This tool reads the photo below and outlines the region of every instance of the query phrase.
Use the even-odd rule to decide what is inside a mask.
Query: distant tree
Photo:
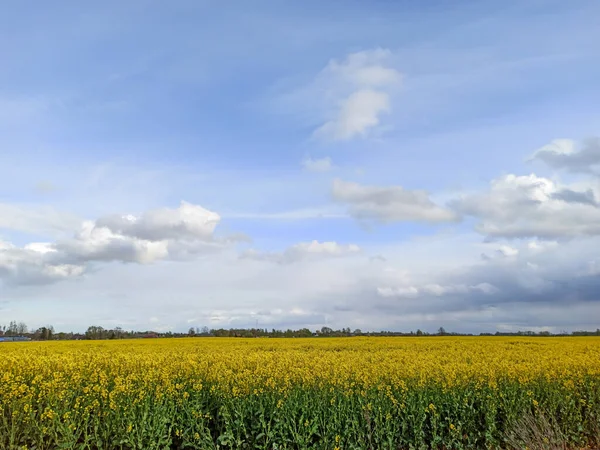
[[[331,337],[356,336],[360,335],[369,336],[428,336],[433,335],[419,329],[415,332],[405,333],[399,331],[383,330],[375,332],[362,332],[359,328],[352,331],[348,327],[335,330],[326,326],[314,332],[307,328],[280,330],[274,328],[270,330],[259,328],[250,328],[210,329],[205,326],[200,329],[196,327],[190,328],[188,332],[170,332],[158,333],[150,331],[125,331],[119,327],[107,330],[99,326],[90,326],[84,334],[69,332],[60,332],[56,333],[51,325],[43,326],[27,334],[27,326],[22,322],[11,321],[8,326],[0,326],[0,335],[15,336],[22,334],[38,340],[45,340],[56,339],[60,340],[73,339],[117,339],[132,338],[201,336],[255,338],[260,337],[287,338],[302,337],[306,338],[314,336]],[[569,332],[563,330],[559,333],[552,333],[548,331],[540,331],[522,330],[511,332],[496,332],[495,336],[534,336],[538,337],[553,336],[585,336],[600,335],[600,328],[594,331],[576,330]],[[441,326],[434,335],[449,336],[473,336],[471,334],[448,332]],[[494,334],[482,332],[480,336],[491,336]]]
[[[321,335],[326,336],[330,336],[333,332],[333,330],[329,327],[323,326],[321,329]]]
[[[107,335],[107,334],[103,327],[99,326],[89,326],[85,333],[85,338],[89,340],[94,340],[103,339],[108,336]]]
[[[17,326],[17,334],[22,335],[23,335],[28,333],[28,329],[27,325],[23,322],[19,322]]]
[[[6,332],[7,335],[10,336],[15,336],[17,333],[17,324],[15,321],[11,321]]]
[[[44,340],[49,340],[53,339],[54,335],[54,330],[52,326],[48,326],[46,327],[41,327],[36,330],[33,334],[35,339]]]
[[[299,337],[312,337],[313,333],[307,328],[302,328],[296,332],[296,335]]]

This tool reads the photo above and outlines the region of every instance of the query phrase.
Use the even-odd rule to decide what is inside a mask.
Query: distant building
[[[31,341],[31,338],[24,336],[4,336],[0,337],[0,342],[8,342],[27,341]]]

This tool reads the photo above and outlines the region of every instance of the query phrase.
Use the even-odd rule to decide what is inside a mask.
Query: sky
[[[185,331],[190,327],[341,328],[368,330],[486,332],[528,330],[568,331],[600,328],[600,45],[600,3],[594,0],[462,1],[451,2],[363,1],[188,1],[29,2],[8,0],[0,5],[0,325],[19,320],[34,328],[51,324],[59,331],[83,331],[90,325],[140,330]]]

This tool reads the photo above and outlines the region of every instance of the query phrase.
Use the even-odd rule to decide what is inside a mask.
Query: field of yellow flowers
[[[600,428],[600,339],[591,337],[566,338],[434,337],[419,338],[355,338],[263,339],[210,338],[103,341],[9,343],[0,345],[0,448],[5,449],[256,449],[426,449],[507,448],[507,438],[524,417],[543,417],[563,441],[576,448],[595,444]]]

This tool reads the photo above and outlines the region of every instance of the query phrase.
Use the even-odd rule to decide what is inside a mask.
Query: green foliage
[[[86,393],[86,403],[75,406],[79,393],[71,393],[60,401],[57,397],[40,398],[35,410],[20,409],[0,403],[0,448],[10,450],[25,449],[182,449],[405,449],[505,449],[516,426],[522,423],[522,417],[543,417],[542,411],[553,418],[554,431],[572,446],[583,446],[595,442],[600,424],[600,381],[588,378],[570,387],[542,379],[523,384],[513,381],[501,382],[494,388],[476,383],[448,388],[436,385],[410,385],[406,388],[373,388],[366,391],[347,391],[335,386],[306,387],[298,386],[286,393],[267,390],[244,396],[233,396],[220,390],[218,386],[205,385],[199,390],[191,389],[185,394],[155,396],[151,393],[141,394],[134,388],[116,400]]]

